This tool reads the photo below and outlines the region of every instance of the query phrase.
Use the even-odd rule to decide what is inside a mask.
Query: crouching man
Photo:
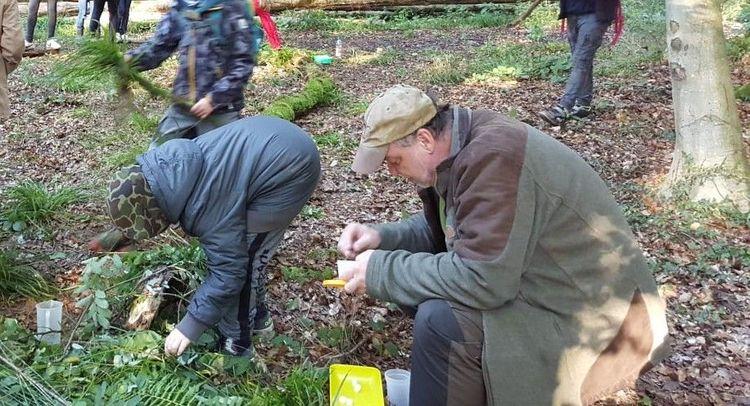
[[[193,140],[175,139],[139,156],[135,165],[121,169],[110,182],[107,207],[116,228],[97,237],[90,245],[94,251],[111,251],[131,242],[150,238],[164,231],[170,224],[179,223],[186,233],[197,237],[206,254],[209,271],[204,281],[194,294],[186,315],[166,339],[165,353],[179,356],[191,342],[195,342],[206,329],[216,325],[222,338],[223,349],[232,355],[253,355],[251,339],[253,331],[272,329],[272,322],[265,301],[265,266],[273,255],[287,227],[312,195],[320,176],[319,154],[313,141],[307,133],[292,123],[277,118],[258,116],[240,120],[205,134]]]
[[[375,99],[365,114],[366,128],[352,166],[355,172],[372,173],[385,161],[389,172],[419,185],[424,211],[402,222],[374,225],[348,224],[339,239],[339,249],[347,258],[357,258],[353,268],[338,275],[348,282],[344,289],[416,309],[413,336],[410,403],[414,405],[564,405],[589,404],[615,390],[634,383],[640,373],[665,356],[667,332],[664,307],[653,278],[618,205],[599,176],[572,150],[536,129],[496,112],[438,105],[418,88],[397,85]]]

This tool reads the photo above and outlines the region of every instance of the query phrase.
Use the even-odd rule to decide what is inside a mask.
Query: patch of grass
[[[325,214],[324,210],[320,207],[309,205],[305,205],[302,210],[301,213],[302,218],[307,219],[316,219],[316,220],[324,218]]]
[[[129,34],[146,34],[154,32],[158,24],[158,21],[130,21],[128,25],[128,30]]]
[[[565,44],[555,42],[542,44],[515,44],[487,45],[478,49],[469,57],[461,55],[436,55],[433,59],[432,63],[422,74],[423,79],[433,84],[456,84],[468,79],[476,83],[481,83],[498,79],[546,79],[556,82],[564,82],[570,69],[569,55]]]
[[[19,232],[24,230],[31,226],[43,226],[50,222],[54,216],[71,204],[83,200],[81,193],[71,188],[61,187],[54,191],[50,191],[46,186],[37,182],[27,181],[9,188],[5,194],[5,203],[0,214],[3,229]]]
[[[300,267],[291,266],[287,267],[283,267],[281,272],[285,280],[296,282],[302,284],[317,280],[323,280],[332,278],[334,274],[333,269],[329,267],[325,267],[321,269],[309,269]]]
[[[400,9],[398,12],[374,17],[338,17],[333,14],[318,10],[312,11],[290,11],[283,13],[276,21],[282,30],[338,32],[359,32],[392,30],[409,32],[414,30],[445,29],[454,29],[458,27],[470,27],[477,28],[505,26],[513,19],[512,8],[502,5],[487,5],[479,11],[471,11],[465,6],[458,5],[452,7],[448,7],[445,12],[440,12],[429,15],[419,14],[407,8]]]
[[[308,257],[314,260],[320,261],[331,260],[335,260],[338,256],[338,250],[334,248],[314,248],[308,253]]]
[[[732,38],[727,41],[727,54],[731,60],[738,61],[744,57],[745,55],[750,54],[750,32],[748,32],[743,35]]]
[[[331,327],[324,327],[319,329],[316,334],[317,338],[325,345],[332,348],[344,349],[351,345],[352,335],[350,331],[344,326],[335,326]]]
[[[258,55],[258,65],[267,65],[274,68],[274,72],[278,73],[282,71],[286,72],[298,70],[303,64],[310,61],[312,53],[306,50],[290,47],[283,47],[277,50],[271,49],[268,45],[263,45]]]
[[[346,109],[348,116],[360,116],[366,112],[369,105],[369,101],[355,101],[348,104]]]
[[[350,150],[354,148],[358,145],[357,141],[338,132],[328,132],[328,133],[312,136],[319,148],[342,149]],[[304,208],[303,210],[303,216],[304,214]]]
[[[459,84],[469,75],[470,67],[463,56],[457,55],[446,54],[434,57],[429,66],[422,72],[422,79],[432,84],[441,85]]]
[[[21,296],[36,299],[44,299],[52,297],[55,291],[54,287],[43,278],[35,269],[19,260],[17,253],[10,251],[4,251],[0,250],[0,298],[4,299]]]
[[[144,153],[147,149],[147,145],[136,145],[127,146],[124,151],[116,153],[105,158],[104,162],[108,167],[113,168],[118,168],[135,164],[136,162],[136,157]]]

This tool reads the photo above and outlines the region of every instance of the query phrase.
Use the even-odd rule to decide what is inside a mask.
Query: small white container
[[[36,304],[37,316],[37,340],[51,344],[60,344],[61,338],[62,302],[51,300]]]
[[[384,377],[385,375],[388,403],[391,406],[409,406],[410,371],[401,369],[390,369],[385,372]]]
[[[336,40],[335,47],[335,57],[337,58],[341,58],[342,54],[342,48],[343,44],[340,38]]]
[[[338,275],[340,275],[342,271],[351,269],[354,265],[356,261],[350,260],[337,260],[337,269]]]

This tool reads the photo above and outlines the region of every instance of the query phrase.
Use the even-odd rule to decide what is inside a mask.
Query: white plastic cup
[[[37,337],[40,341],[52,344],[60,344],[61,338],[62,302],[51,300],[36,304],[37,316]]]
[[[347,270],[352,268],[354,265],[356,261],[350,260],[337,260],[337,267],[338,275],[340,275],[343,270]]]
[[[385,372],[385,376],[388,402],[390,406],[409,406],[410,371],[400,369],[390,369]]]

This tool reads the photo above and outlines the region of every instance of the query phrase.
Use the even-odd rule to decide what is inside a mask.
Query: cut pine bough
[[[286,120],[291,121],[304,115],[316,107],[326,105],[335,101],[338,96],[338,90],[330,77],[319,75],[311,78],[299,93],[280,97],[273,102],[263,110],[262,114],[279,117]]]
[[[188,106],[192,105],[184,100],[178,100],[173,97],[170,91],[155,84],[147,78],[130,63],[125,61],[119,45],[108,39],[90,40],[85,42],[62,63],[58,65],[55,70],[57,75],[64,79],[86,79],[96,81],[108,76],[114,77],[118,88],[121,93],[130,87],[132,83],[137,83],[153,97],[172,101],[173,103]]]

